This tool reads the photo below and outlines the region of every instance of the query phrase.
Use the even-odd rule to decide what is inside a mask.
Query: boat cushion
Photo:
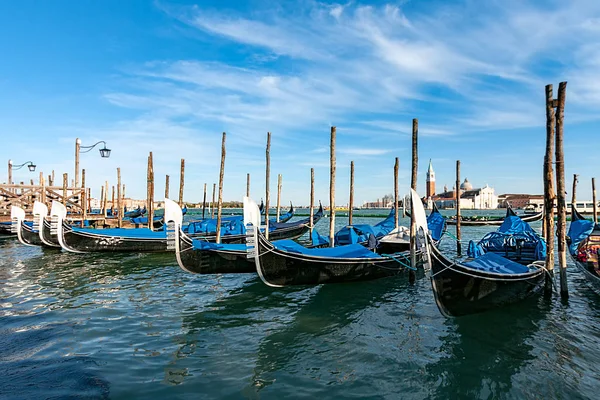
[[[466,266],[470,268],[482,271],[503,274],[519,274],[526,273],[530,271],[528,267],[512,261],[493,253],[485,253],[479,257],[462,265]]]
[[[281,240],[272,243],[277,249],[289,252],[301,254],[318,257],[337,258],[381,258],[383,257],[358,244],[354,244],[330,248],[307,248],[291,240]]]

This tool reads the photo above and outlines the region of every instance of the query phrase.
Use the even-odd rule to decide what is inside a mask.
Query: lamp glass
[[[29,164],[28,167],[29,171],[34,172],[36,168],[36,165],[34,164]]]
[[[110,157],[111,150],[105,147],[105,148],[99,150],[101,155],[101,157],[106,158]]]

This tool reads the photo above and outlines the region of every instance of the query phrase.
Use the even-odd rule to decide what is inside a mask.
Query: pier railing
[[[0,184],[0,216],[9,216],[11,211],[11,206],[18,206],[24,209],[27,214],[31,214],[33,209],[33,205],[35,201],[39,201],[45,204],[50,208],[52,201],[55,200],[65,205],[71,214],[84,214],[86,211],[82,205],[86,189],[73,187],[17,184]]]

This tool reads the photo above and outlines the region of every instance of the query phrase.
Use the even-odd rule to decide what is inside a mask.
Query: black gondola
[[[219,244],[202,239],[192,238],[176,226],[167,230],[174,230],[174,245],[178,263],[182,269],[188,272],[202,274],[229,273],[252,273],[257,271],[253,260],[247,258],[245,239],[243,243],[232,243],[230,237],[226,236],[222,237],[223,243]],[[279,223],[277,228],[269,233],[271,237],[279,239],[290,239],[299,237],[309,229],[310,217],[290,224],[297,227],[290,229],[283,223]],[[174,203],[166,202],[165,209],[165,215],[178,212],[178,206]],[[323,217],[323,209],[321,205],[319,209],[313,216],[313,226]],[[175,215],[170,220],[178,220]]]
[[[432,284],[436,302],[441,312],[446,316],[461,316],[481,312],[520,301],[535,294],[543,287],[545,279],[544,261],[531,261],[530,255],[520,251],[521,243],[517,240],[512,240],[511,235],[507,233],[505,241],[499,245],[504,249],[491,249],[476,258],[459,261],[449,259],[431,243],[428,247],[431,262]],[[507,215],[507,223],[515,220],[530,230],[529,225],[521,223],[516,216]],[[518,242],[515,250],[514,241]],[[491,241],[498,240],[494,237]],[[539,236],[538,240],[543,241]]]
[[[461,216],[461,226],[473,226],[496,225],[502,225],[505,217],[475,217]],[[543,217],[543,211],[539,211],[541,212],[535,214],[529,215],[525,215],[520,217],[523,221],[528,223],[533,222],[540,221]],[[455,217],[453,218],[447,218],[447,225],[456,225],[457,222]],[[516,215],[510,206],[507,210],[506,217],[510,216],[516,216]]]
[[[569,248],[569,252],[578,270],[582,272],[593,289],[596,293],[600,294],[600,227],[596,222],[585,219],[575,208],[572,209],[571,222],[568,234]]]

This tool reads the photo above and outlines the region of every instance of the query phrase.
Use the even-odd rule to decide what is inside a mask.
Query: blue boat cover
[[[544,260],[546,257],[546,245],[545,240],[534,231],[529,224],[517,216],[507,216],[497,231],[488,233],[477,243],[470,240],[468,250],[468,256],[472,258],[478,258],[484,254],[490,253],[504,254],[507,258],[516,255],[516,251],[520,252],[520,258],[524,260]]]
[[[473,269],[488,272],[503,274],[519,274],[526,273],[530,271],[528,267],[493,253],[485,253],[479,257],[462,265],[466,266]]]
[[[337,247],[329,248],[331,247],[323,248],[307,248],[291,240],[280,240],[272,243],[276,248],[288,252],[301,254],[310,256],[332,258],[381,258],[381,256],[358,244],[353,244]]]
[[[321,246],[327,244],[329,244],[329,239],[321,235],[315,230],[313,230],[311,236],[312,246]]]
[[[360,224],[349,226],[343,228],[335,234],[335,246],[341,246],[351,244],[363,243],[368,241],[370,236],[373,235],[377,240],[388,234],[395,229],[395,224],[394,217],[396,209],[392,208],[387,218],[373,226],[366,224]]]
[[[130,218],[130,222],[134,224],[148,224],[148,217],[138,217],[134,218]],[[153,219],[154,222],[159,221],[163,219],[163,216],[154,216]]]
[[[238,235],[245,234],[245,228],[243,224],[243,216],[228,216],[226,217],[222,217],[221,222],[221,235]],[[216,233],[217,219],[205,219],[207,220],[194,221],[189,223],[185,231],[189,234],[212,234]]]
[[[571,222],[567,235],[570,239],[569,247],[569,251],[572,255],[576,255],[579,244],[589,236],[593,230],[595,225],[592,221],[585,219],[579,219]]]
[[[166,231],[152,231],[146,228],[120,228],[98,229],[79,228],[73,227],[73,231],[77,232],[86,233],[111,237],[137,238],[142,239],[166,239]]]
[[[446,220],[438,211],[433,211],[427,218],[427,222],[431,237],[436,241],[441,240],[443,234],[446,228]]]

